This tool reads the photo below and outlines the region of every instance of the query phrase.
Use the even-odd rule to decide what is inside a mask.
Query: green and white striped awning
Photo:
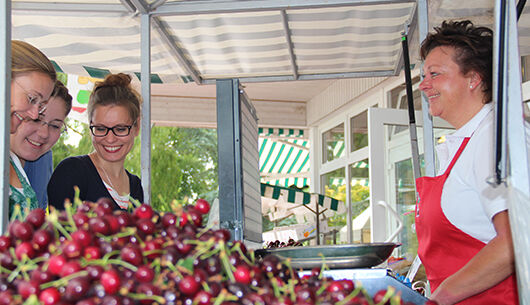
[[[321,194],[309,193],[294,189],[277,186],[261,183],[261,196],[274,199],[279,199],[281,195],[284,200],[290,203],[295,204],[301,204],[306,205],[310,204],[314,202],[318,203],[321,208],[332,210],[338,213],[344,213],[346,210],[344,202],[338,200]]]
[[[310,142],[309,142],[306,131],[302,129],[261,128],[259,128],[259,165],[261,182],[273,185],[288,187],[293,185],[301,188],[310,185],[309,172],[310,168],[309,155]]]

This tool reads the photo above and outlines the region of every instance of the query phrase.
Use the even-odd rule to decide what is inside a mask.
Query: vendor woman
[[[514,272],[514,254],[508,214],[508,192],[504,185],[493,187],[486,180],[494,175],[494,114],[492,101],[492,32],[489,28],[475,26],[469,21],[445,22],[425,39],[421,47],[421,56],[424,61],[423,72],[425,76],[419,87],[428,100],[430,115],[441,117],[457,129],[453,134],[446,136],[446,140],[436,148],[440,166],[437,177],[422,177],[417,180],[418,197],[416,209],[416,225],[418,240],[418,253],[424,265],[433,292],[431,298],[441,304],[518,304],[517,288]]]

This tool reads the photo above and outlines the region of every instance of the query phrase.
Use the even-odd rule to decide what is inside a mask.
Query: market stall
[[[304,1],[293,3],[258,1],[217,1],[213,2],[195,1],[156,1],[149,3],[140,0],[91,4],[74,1],[70,3],[55,3],[13,1],[15,12],[19,12],[18,20],[23,20],[12,36],[31,40],[54,58],[59,67],[93,75],[110,71],[136,72],[141,79],[144,99],[148,110],[150,109],[150,82],[176,81],[206,83],[222,78],[238,78],[242,81],[268,81],[362,77],[384,77],[398,74],[403,65],[399,46],[401,33],[406,28],[419,29],[419,36],[424,35],[430,23],[438,23],[439,19],[458,16],[455,11],[465,12],[457,3],[433,2],[432,6],[440,6],[429,22],[426,15],[427,1],[374,1],[369,3],[346,1]],[[514,219],[515,244],[517,253],[526,253],[529,247],[524,230],[526,205],[528,201],[528,175],[527,166],[516,167],[507,178],[514,183],[514,207],[521,218]],[[73,23],[79,27],[68,14],[74,15],[76,6],[81,9],[79,14],[86,18],[100,18],[95,25],[113,25],[112,30],[102,31],[111,35],[88,42],[74,42],[64,29],[55,35],[54,30]],[[225,30],[233,28],[261,28],[272,18],[275,27],[269,32],[260,35],[240,33],[239,39],[222,41],[223,46],[203,44],[210,41],[212,24],[222,24],[215,35],[229,37]],[[510,150],[513,163],[525,160],[526,149],[515,149],[524,137],[520,132],[521,126],[510,125],[510,135],[514,134]],[[143,176],[150,177],[149,146],[150,111],[144,111],[142,141],[145,146],[145,165]],[[346,42],[346,46],[335,46],[340,49],[352,45],[361,45],[361,49],[348,52],[342,50],[330,52],[321,45],[333,46],[339,42],[327,40],[333,33]],[[525,255],[520,255],[517,265],[523,284],[529,276]],[[277,47],[266,51],[273,52],[250,65],[251,60],[235,60],[248,53],[251,58],[256,58],[266,45]],[[131,57],[131,40],[127,39],[131,33],[137,39],[142,38],[141,50]],[[367,33],[347,32],[361,27],[367,22],[362,16],[374,18],[371,30]],[[341,105],[323,103],[312,107],[318,110],[341,112]],[[26,33],[40,33],[36,29],[50,32],[55,38],[51,43],[38,36],[25,37]],[[305,28],[315,22],[315,16],[323,16],[325,26],[316,30]],[[2,110],[5,123],[1,132],[6,142],[9,117],[6,105]],[[52,14],[54,24],[30,24],[44,19],[41,14]],[[7,9],[2,15],[8,30],[11,26],[10,13]],[[347,29],[342,28],[344,20],[354,19],[357,25]],[[241,45],[244,52],[232,54],[230,43]],[[5,174],[8,145],[4,145],[2,170]],[[92,61],[82,69],[78,66],[79,56]],[[2,83],[2,95],[7,97],[8,77]],[[379,216],[383,210],[372,204],[372,215]],[[367,38],[363,35],[373,36],[373,44],[360,44]],[[5,203],[7,188],[4,174],[2,194]],[[197,24],[198,28],[179,29],[180,25]],[[206,54],[212,50],[225,50],[225,54]],[[528,299],[528,292],[520,288],[523,301]],[[6,227],[6,209],[4,205],[2,228]],[[123,39],[116,39],[113,29],[118,29]],[[126,45],[113,45],[108,41],[125,41]],[[250,24],[249,19],[260,20],[261,26]],[[319,177],[315,173],[312,181],[319,187]],[[367,91],[377,80],[366,81]],[[108,22],[107,18],[118,18],[122,23]],[[312,169],[318,171],[318,161],[313,160]],[[289,43],[274,43],[278,36]],[[10,37],[2,32],[6,47]],[[491,5],[482,3],[486,11],[491,10]],[[84,51],[89,51],[90,58],[79,54]],[[156,30],[152,40],[150,31],[151,26]],[[520,87],[520,82],[512,80],[508,82]],[[427,159],[428,168],[433,165],[433,159]],[[271,68],[271,59],[280,63]],[[507,108],[518,115],[515,106]],[[311,35],[320,45],[308,40]],[[186,31],[198,31],[192,35],[186,35]],[[350,62],[350,58],[360,58],[360,61]],[[149,182],[144,188],[149,196]],[[172,34],[171,25],[178,28]],[[368,67],[362,65],[362,61],[370,63]],[[511,124],[522,123],[510,119]],[[3,53],[2,59],[8,58],[8,54]],[[345,19],[336,19],[343,13]],[[225,18],[233,23],[224,24]],[[293,50],[303,50],[296,55]],[[519,50],[526,50],[523,43]],[[517,29],[511,29],[511,33],[517,33]],[[484,24],[491,23],[488,17]],[[317,123],[322,117],[312,120]],[[36,12],[41,18],[32,16]],[[135,18],[134,25],[128,23]],[[363,3],[369,6],[359,8]],[[369,163],[377,165],[374,159]],[[517,53],[518,48],[510,48]],[[432,145],[424,150],[432,150]],[[377,218],[372,216],[372,224]],[[31,29],[24,33],[23,28]],[[380,45],[381,41],[390,43]],[[231,19],[228,13],[234,13]],[[386,23],[387,19],[395,23]],[[319,46],[324,52],[318,52]],[[251,37],[250,41],[242,39]]]

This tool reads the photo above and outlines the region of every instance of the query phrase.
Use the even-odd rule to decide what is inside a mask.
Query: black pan
[[[295,268],[310,269],[314,267],[321,267],[324,262],[328,268],[333,269],[364,268],[372,267],[380,264],[386,260],[391,254],[394,249],[400,245],[395,243],[366,243],[362,244],[334,245],[309,246],[287,247],[271,249],[259,249],[254,252],[258,257],[262,257],[268,254],[273,254],[277,256],[281,259],[291,259],[291,265]]]

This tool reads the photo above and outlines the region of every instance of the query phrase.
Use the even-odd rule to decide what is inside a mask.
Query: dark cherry
[[[26,241],[31,240],[34,231],[33,227],[30,223],[26,222],[16,222],[18,223],[13,224],[13,230],[12,228],[13,235],[15,238],[22,241]]]
[[[79,211],[72,215],[74,222],[78,228],[80,228],[84,226],[86,224],[88,224],[89,218],[86,214],[87,213]]]
[[[166,228],[173,227],[171,226],[176,226],[177,222],[177,216],[174,214],[170,212],[167,212],[163,214],[162,219],[162,225]]]
[[[82,268],[80,264],[77,260],[70,260],[72,261],[67,261],[63,266],[59,274],[61,277],[65,277],[72,274],[82,270]]]
[[[30,281],[20,281],[17,285],[17,293],[21,295],[23,299],[27,299],[28,298],[32,295],[38,295],[40,291],[38,283]]]
[[[137,266],[141,265],[143,260],[143,256],[141,251],[140,248],[134,245],[128,245],[122,249],[120,256],[123,260]]]
[[[34,232],[32,239],[32,242],[36,247],[37,250],[41,251],[45,250],[52,241],[53,239],[53,234],[49,231],[46,229],[40,229]]]
[[[73,279],[69,280],[66,286],[64,294],[66,300],[71,301],[78,301],[85,297],[90,288],[91,284],[88,277],[81,276]]]
[[[144,294],[148,296],[160,296],[161,292],[159,288],[153,284],[151,283],[141,283],[137,285],[136,291],[137,293]],[[140,302],[141,304],[150,305],[153,303],[153,299],[147,299],[145,300],[141,300]]]
[[[26,215],[25,221],[32,225],[34,229],[38,229],[44,224],[45,218],[45,213],[44,209],[40,208],[37,208],[32,210]]]
[[[105,235],[109,235],[111,231],[110,225],[108,223],[104,218],[100,217],[94,217],[89,219],[89,226],[91,231]]]
[[[146,218],[142,218],[137,221],[136,226],[139,231],[147,235],[152,235],[155,231],[155,225],[151,220],[151,219]]]
[[[229,230],[225,229],[219,229],[214,231],[214,235],[217,239],[222,240],[226,242],[227,242],[230,240],[231,236],[231,234]]]
[[[34,269],[31,273],[30,280],[38,284],[46,283],[51,281],[55,279],[55,276],[48,270],[44,271],[43,269],[37,268],[39,269]]]
[[[133,224],[133,219],[131,215],[127,212],[123,210],[117,210],[119,211],[115,211],[114,214],[115,215],[118,222],[121,227],[125,227],[132,226]]]
[[[87,273],[88,271],[88,277],[93,280],[99,280],[104,271],[104,269],[102,266],[96,265],[88,265],[86,268]]]
[[[114,203],[111,199],[106,197],[102,197],[96,202],[96,206],[93,210],[98,216],[102,216],[108,214],[112,214],[113,210]]]

